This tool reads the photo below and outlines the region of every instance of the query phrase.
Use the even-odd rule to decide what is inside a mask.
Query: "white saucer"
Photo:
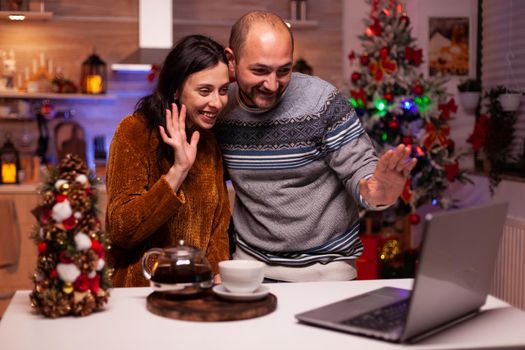
[[[230,300],[239,301],[251,301],[261,299],[268,295],[269,291],[268,287],[262,285],[257,288],[254,292],[248,293],[242,293],[230,292],[221,284],[212,287],[213,292],[222,298]]]

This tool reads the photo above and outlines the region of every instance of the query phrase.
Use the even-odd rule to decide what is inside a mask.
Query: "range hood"
[[[133,52],[122,61],[111,65],[112,70],[118,72],[149,72],[154,64],[159,65],[163,62],[173,45],[173,36],[172,27],[173,23],[172,8],[172,0],[139,0],[139,48]]]

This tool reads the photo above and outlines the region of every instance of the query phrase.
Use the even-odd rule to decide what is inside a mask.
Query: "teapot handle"
[[[163,253],[163,250],[159,248],[153,248],[149,250],[143,255],[141,262],[142,271],[144,276],[149,280],[151,279],[152,275],[152,273],[148,267],[147,263],[151,255],[159,255]]]

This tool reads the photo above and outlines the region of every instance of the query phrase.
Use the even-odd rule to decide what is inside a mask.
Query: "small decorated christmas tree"
[[[32,307],[44,316],[54,318],[67,315],[77,315],[84,316],[103,308],[109,297],[110,273],[105,263],[104,256],[108,246],[96,209],[97,198],[94,186],[96,180],[93,176],[89,176],[87,167],[79,157],[74,155],[67,155],[61,162],[56,169],[52,169],[47,180],[41,187],[41,204],[33,211],[38,221],[32,236],[38,247],[38,258],[33,278],[34,288],[30,296]]]

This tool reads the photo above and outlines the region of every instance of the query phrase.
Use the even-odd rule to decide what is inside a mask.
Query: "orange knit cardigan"
[[[187,245],[195,246],[203,250],[211,265],[214,273],[218,273],[218,261],[229,259],[229,247],[227,231],[231,214],[226,187],[223,178],[223,169],[220,151],[214,136],[210,130],[202,130],[195,162],[177,193],[172,190],[164,176],[170,167],[169,161],[164,160],[160,170],[157,161],[156,154],[160,139],[158,132],[152,132],[147,128],[145,119],[138,114],[123,118],[116,130],[111,144],[107,172],[108,207],[106,214],[106,227],[111,243],[107,261],[114,270],[112,281],[114,287],[149,286],[149,281],[143,276],[140,264],[141,257],[149,249],[155,247],[163,248],[173,246],[182,238]]]

